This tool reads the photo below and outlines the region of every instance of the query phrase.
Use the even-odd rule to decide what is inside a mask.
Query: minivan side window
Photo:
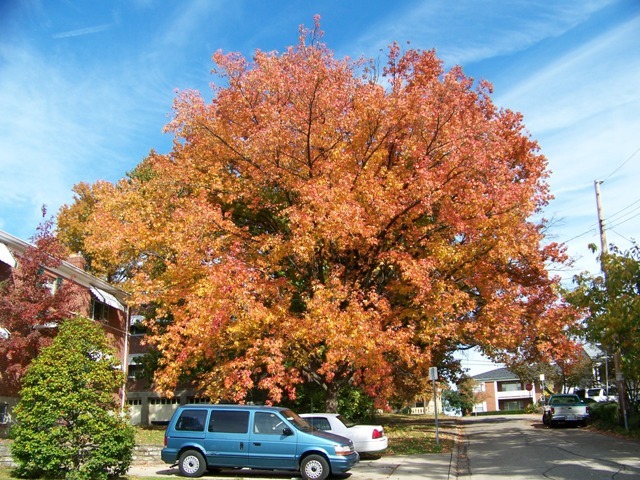
[[[185,409],[176,423],[176,430],[181,431],[204,431],[204,428],[206,420],[207,411],[202,409],[198,410]]]
[[[265,434],[273,434],[278,435],[282,434],[282,428],[284,428],[283,422],[281,418],[276,415],[272,413],[260,412],[256,412],[254,420],[254,433]]]
[[[249,415],[249,411],[217,410],[212,410],[209,422],[208,429],[209,432],[227,433],[248,433]]]

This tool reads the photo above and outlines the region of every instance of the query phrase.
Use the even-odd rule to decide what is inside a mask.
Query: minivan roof
[[[252,410],[266,410],[264,409],[279,411],[286,410],[288,409],[284,407],[263,405],[250,405],[228,404],[222,404],[200,403],[194,403],[181,405],[180,404],[180,408],[208,408],[206,409],[217,408],[225,409],[228,408],[241,409]]]

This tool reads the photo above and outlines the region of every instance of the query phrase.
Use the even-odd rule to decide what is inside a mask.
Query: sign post
[[[439,443],[438,420],[438,415],[437,396],[436,383],[435,383],[438,378],[437,367],[429,367],[429,377],[432,381],[433,389],[434,409],[435,413],[435,426],[436,444],[439,448]],[[425,407],[426,410],[426,404]]]

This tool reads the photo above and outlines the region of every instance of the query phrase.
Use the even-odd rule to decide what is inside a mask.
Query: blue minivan
[[[167,464],[178,465],[181,475],[188,477],[200,477],[205,470],[214,471],[224,468],[243,468],[299,471],[305,480],[324,480],[331,474],[348,472],[360,459],[350,439],[316,429],[289,409],[279,407],[213,404],[190,404],[180,406],[173,415],[166,429],[161,459]]]

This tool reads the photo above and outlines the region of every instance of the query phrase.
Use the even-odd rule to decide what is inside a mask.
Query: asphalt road
[[[527,479],[578,480],[603,479],[625,480],[630,479],[640,479],[640,443],[611,437],[586,429],[574,427],[549,428],[543,425],[539,415],[470,417],[463,420],[464,434],[460,447],[457,466],[458,478],[477,480],[507,478],[516,480]]]

